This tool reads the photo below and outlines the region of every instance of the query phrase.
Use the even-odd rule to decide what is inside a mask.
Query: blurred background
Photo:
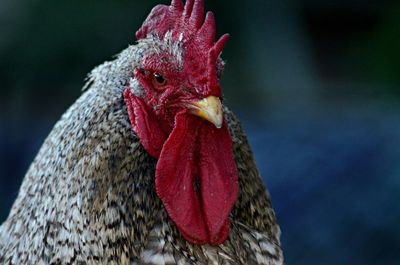
[[[400,2],[351,0],[343,1],[292,0],[274,1],[258,0],[248,1],[206,0],[206,8],[215,12],[219,35],[226,32],[232,34],[223,54],[227,64],[222,82],[227,104],[238,114],[250,141],[265,182],[269,188],[282,231],[282,241],[287,264],[400,264],[400,69]],[[92,1],[86,0],[0,0],[0,223],[6,218],[26,170],[47,135],[60,116],[79,96],[87,73],[95,66],[109,59],[135,41],[134,34],[154,4],[169,1],[141,0]]]

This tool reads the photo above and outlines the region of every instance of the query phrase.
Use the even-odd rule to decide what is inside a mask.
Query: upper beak
[[[210,96],[208,97],[203,99],[193,103],[193,102],[189,104],[189,106],[191,113],[200,117],[214,124],[216,128],[221,128],[223,123],[223,115],[222,106],[221,102],[219,98],[214,96]]]

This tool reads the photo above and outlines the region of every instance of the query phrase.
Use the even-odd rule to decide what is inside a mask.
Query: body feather
[[[231,231],[228,240],[219,246],[203,245],[193,245],[184,240],[167,214],[160,200],[155,194],[154,180],[156,160],[145,151],[130,125],[122,93],[133,77],[131,67],[143,52],[144,47],[140,45],[127,47],[114,61],[107,62],[93,70],[89,77],[87,89],[62,117],[48,136],[25,176],[17,198],[6,221],[0,226],[0,264],[7,264],[275,264],[282,264],[282,253],[280,249],[279,230],[268,194],[264,188],[246,139],[236,118],[229,110],[225,109],[225,116],[233,142],[235,161],[239,177],[240,193],[230,217]]]

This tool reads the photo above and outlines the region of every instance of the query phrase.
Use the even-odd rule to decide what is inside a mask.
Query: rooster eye
[[[165,85],[166,81],[164,77],[160,74],[158,73],[154,73],[153,75],[153,79],[156,85],[161,86]]]

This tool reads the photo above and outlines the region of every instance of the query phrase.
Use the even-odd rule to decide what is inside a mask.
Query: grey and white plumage
[[[30,167],[25,177],[16,200],[7,219],[0,227],[0,264],[267,264],[272,265],[283,264],[283,257],[280,245],[280,232],[268,194],[263,185],[246,138],[236,117],[225,107],[225,116],[233,142],[234,156],[239,178],[240,194],[230,217],[231,227],[229,238],[221,246],[191,245],[183,239],[174,224],[170,219],[155,192],[154,179],[156,160],[145,151],[131,127],[123,97],[123,91],[130,84],[136,95],[140,95],[142,89],[132,76],[132,66],[139,66],[145,52],[162,48],[157,41],[140,42],[123,50],[114,61],[107,62],[95,68],[89,76],[86,91],[66,112],[50,133]],[[174,53],[178,48],[169,47]]]

